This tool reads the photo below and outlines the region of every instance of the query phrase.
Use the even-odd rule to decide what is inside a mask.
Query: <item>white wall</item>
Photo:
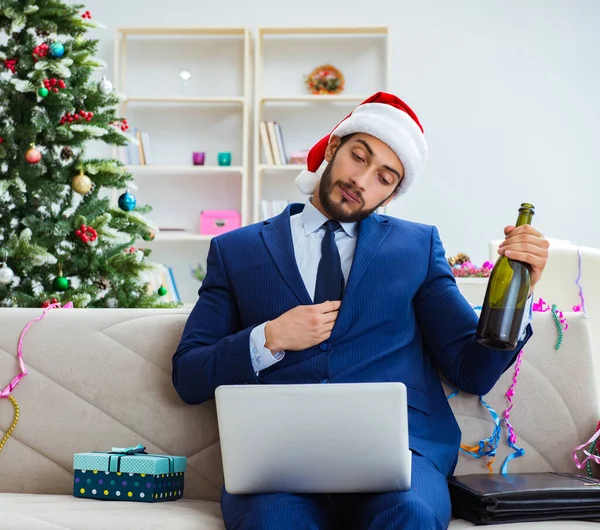
[[[407,196],[392,204],[392,215],[438,225],[448,253],[466,252],[477,262],[487,259],[487,240],[501,236],[504,225],[513,223],[520,202],[533,202],[538,212],[533,222],[548,236],[569,239],[578,244],[600,247],[600,102],[600,31],[600,2],[593,0],[453,0],[390,1],[374,9],[363,0],[328,1],[304,0],[295,4],[272,0],[231,0],[230,4],[192,0],[88,0],[87,7],[95,18],[107,25],[109,29],[92,33],[102,40],[98,54],[109,63],[108,75],[112,77],[114,28],[118,26],[161,25],[238,26],[311,25],[389,25],[392,32],[392,90],[414,108],[425,127],[430,149],[430,162],[419,183]]]

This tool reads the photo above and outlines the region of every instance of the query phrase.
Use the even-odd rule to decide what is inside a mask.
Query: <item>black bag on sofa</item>
[[[454,517],[465,519],[479,525],[554,520],[575,520],[600,521],[600,480],[573,474],[547,472],[545,473],[517,473],[505,475],[497,474],[476,474],[451,477],[448,481]]]

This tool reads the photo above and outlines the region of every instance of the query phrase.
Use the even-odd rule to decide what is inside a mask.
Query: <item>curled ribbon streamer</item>
[[[506,457],[501,469],[501,473],[504,475],[508,473],[508,462],[525,454],[525,450],[516,445],[516,434],[509,420],[510,414],[514,404],[513,399],[520,369],[522,358],[523,350],[521,350],[518,355],[515,365],[515,370],[511,386],[509,388],[506,393],[506,397],[509,403],[509,405],[503,413],[503,420],[508,428],[507,441],[508,445],[515,451]]]
[[[510,412],[514,404],[512,398],[515,394],[514,390],[517,382],[520,370],[520,366],[522,361],[523,350],[521,350],[518,355],[515,365],[515,372],[513,378],[512,383],[506,393],[506,397],[509,403],[509,405],[503,413],[503,418],[509,428],[509,435],[512,442],[516,441],[516,436],[513,429],[508,420],[510,416]]]
[[[538,312],[545,312],[552,311],[558,318],[562,330],[565,331],[568,329],[568,324],[565,317],[563,312],[556,309],[556,305],[551,306],[547,303],[540,297],[538,301],[532,304],[532,310]]]
[[[52,304],[45,308],[42,315],[32,320],[26,325],[21,334],[19,340],[17,353],[20,370],[20,372],[8,385],[0,394],[0,398],[8,398],[14,389],[18,384],[28,373],[26,366],[24,362],[22,353],[23,339],[26,333],[33,323],[42,319],[45,317],[49,310],[56,308],[60,308],[62,304],[58,303],[56,304]],[[72,302],[68,302],[63,308],[72,308],[73,306]]]
[[[577,251],[578,255],[578,275],[575,282],[579,290],[580,304],[573,307],[573,310],[576,312],[583,311],[584,313],[586,312],[585,307],[585,303],[582,286],[581,287],[580,281],[582,274],[582,264],[581,251],[578,247]]]
[[[584,449],[587,446],[591,444],[597,440],[600,435],[600,428],[598,428],[595,433],[588,441],[583,444],[576,446],[572,451],[572,457],[577,468],[582,469],[590,459],[598,464],[600,464],[600,456],[591,454],[591,452]],[[581,462],[580,462],[576,452],[583,449],[583,453],[588,457]]]
[[[508,463],[512,460],[522,456],[526,453],[524,449],[516,445],[516,436],[512,427],[509,421],[507,419],[506,423],[508,427],[509,432],[507,436],[507,443],[514,451],[506,457],[501,468],[501,474],[505,475],[508,474]]]
[[[480,395],[480,401],[486,408],[490,414],[494,422],[495,426],[491,436],[480,441],[478,445],[470,447],[463,444],[460,445],[460,451],[465,454],[477,459],[484,457],[487,457],[491,459],[485,464],[490,474],[492,474],[493,470],[492,466],[495,460],[501,431],[500,422],[498,415],[492,407]]]
[[[597,439],[592,442],[592,443],[589,450],[591,454],[597,455],[599,454],[598,449],[598,439]],[[586,471],[587,475],[591,478],[594,478],[592,469],[591,460],[588,460],[586,464]],[[596,430],[600,430],[600,421],[598,421],[596,428]]]
[[[459,389],[448,383],[445,383],[452,389],[452,393],[447,396],[447,400],[449,400],[458,395],[459,391]]]

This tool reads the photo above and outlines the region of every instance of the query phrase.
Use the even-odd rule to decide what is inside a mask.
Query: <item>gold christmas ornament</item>
[[[78,193],[82,195],[89,193],[92,187],[92,182],[90,178],[81,171],[80,174],[73,177],[71,185],[73,190]]]

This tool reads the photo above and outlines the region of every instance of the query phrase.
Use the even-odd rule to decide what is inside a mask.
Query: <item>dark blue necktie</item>
[[[328,300],[341,300],[344,286],[344,279],[341,267],[341,262],[339,252],[335,239],[335,232],[340,226],[339,221],[330,220],[323,224],[326,230],[322,243],[322,255],[318,267],[314,299],[314,303],[318,304]]]

